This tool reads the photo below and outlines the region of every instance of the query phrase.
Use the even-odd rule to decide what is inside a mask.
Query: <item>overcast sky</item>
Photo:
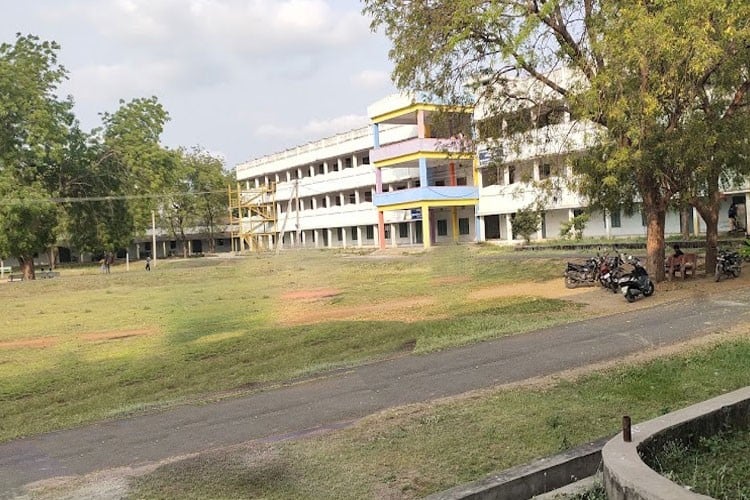
[[[69,79],[61,91],[74,97],[77,116],[86,130],[100,125],[98,113],[117,110],[119,100],[156,95],[172,117],[162,140],[167,147],[198,146],[225,157],[229,170],[241,162],[367,124],[366,107],[378,99],[396,91],[390,81],[389,42],[384,36],[371,33],[358,0],[26,0],[1,0],[0,41],[12,43],[16,33],[31,34],[61,43],[60,61],[69,71]]]

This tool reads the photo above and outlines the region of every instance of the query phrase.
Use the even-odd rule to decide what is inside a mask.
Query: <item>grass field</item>
[[[0,441],[190,400],[249,390],[334,368],[413,351],[423,352],[529,330],[581,318],[580,306],[566,300],[525,296],[515,283],[541,281],[560,276],[561,262],[555,258],[526,260],[489,247],[461,247],[441,248],[425,253],[373,255],[326,251],[288,252],[278,256],[160,261],[150,274],[137,265],[128,272],[118,265],[110,275],[99,274],[97,267],[65,269],[59,279],[1,284],[0,295],[5,313],[0,322]],[[481,291],[500,286],[511,287],[511,293],[484,296]]]

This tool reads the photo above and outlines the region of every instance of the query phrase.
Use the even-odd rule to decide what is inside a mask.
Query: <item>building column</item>
[[[429,208],[428,204],[421,207],[422,217],[422,227],[423,247],[426,249],[431,247],[431,222]]]
[[[604,213],[605,232],[607,240],[612,238],[612,234],[611,213],[607,210],[605,210]]]
[[[320,239],[321,239],[320,235],[320,231],[318,229],[314,229],[313,232],[314,246],[315,248],[319,248],[320,244]]]
[[[373,125],[372,123],[373,142],[373,146],[374,148],[378,148],[380,147],[379,134],[379,124],[375,123]]]
[[[457,185],[456,174],[456,169],[455,164],[454,162],[450,162],[449,167],[449,185],[451,186],[455,186]]]
[[[420,109],[417,112],[417,118],[418,138],[422,139],[426,137],[425,115],[424,110]]]
[[[166,241],[163,241],[162,244],[163,253],[163,257],[166,258],[168,256],[167,253]]]
[[[375,171],[376,182],[375,185],[376,189],[375,192],[379,194],[383,192],[382,187],[382,171],[380,168],[376,168]]]
[[[342,239],[341,244],[343,248],[347,248],[347,227],[343,227],[339,230],[341,231]],[[338,233],[338,228],[337,231]]]
[[[139,243],[136,243],[135,248],[135,256],[136,260],[140,260],[141,256],[140,252],[141,252]]]
[[[361,247],[363,246],[363,242],[362,227],[358,225],[356,229],[357,233],[357,247]]]
[[[426,158],[419,158],[418,162],[419,166],[420,187],[424,188],[429,186],[428,180],[427,163]]]
[[[457,207],[451,207],[451,217],[452,231],[453,239],[454,243],[458,243],[460,237],[459,233],[458,220],[458,211]],[[454,174],[454,181],[455,179],[455,171]]]
[[[300,243],[302,247],[305,247],[306,245],[306,233],[307,232],[303,231],[301,233],[301,241]]]
[[[695,208],[692,208],[693,222],[694,236],[699,236],[700,234],[700,222],[701,218],[699,213],[698,212]]]
[[[513,241],[513,234],[512,221],[511,214],[505,214],[506,228],[506,239],[509,241]]]
[[[394,248],[398,247],[397,242],[397,224],[390,224],[391,234],[391,246]]]
[[[475,235],[474,242],[482,242],[486,240],[484,228],[484,216],[475,216]],[[476,214],[476,207],[475,212]]]
[[[415,243],[416,239],[415,234],[415,230],[416,222],[412,220],[412,221],[408,222],[408,232],[409,244],[411,245]]]
[[[333,248],[334,243],[333,240],[333,230],[330,228],[329,228],[325,230],[327,234],[328,245],[326,246],[329,248]]]
[[[379,210],[378,215],[378,239],[379,247],[382,251],[386,246],[385,237],[385,233],[384,212]]]

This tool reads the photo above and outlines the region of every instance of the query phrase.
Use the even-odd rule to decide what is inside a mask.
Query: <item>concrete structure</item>
[[[750,386],[634,426],[632,430],[632,442],[625,442],[622,436],[618,436],[609,441],[602,450],[603,473],[605,486],[609,500],[676,500],[707,499],[711,497],[694,493],[670,481],[653,470],[643,462],[641,455],[661,448],[664,443],[671,441],[690,442],[702,436],[706,437],[714,435],[720,430],[730,427],[743,428],[750,426]]]
[[[252,191],[273,192],[274,214],[260,221],[247,214],[236,223],[264,228],[256,233],[243,234],[240,250],[256,247],[271,248],[280,239],[283,247],[387,247],[441,244],[475,241],[519,242],[512,223],[516,213],[536,203],[542,203],[542,225],[532,239],[559,238],[561,227],[583,211],[587,203],[567,186],[572,174],[568,159],[585,149],[598,130],[594,125],[572,120],[568,114],[555,112],[554,102],[545,104],[545,91],[532,83],[524,91],[534,96],[535,106],[511,110],[527,128],[507,135],[507,122],[502,122],[504,140],[481,139],[476,147],[468,138],[481,136],[478,132],[495,111],[481,104],[473,108],[438,105],[417,94],[388,96],[367,108],[373,127],[364,127],[237,165],[240,198],[253,196]],[[588,237],[637,237],[646,235],[645,218],[641,212],[630,216],[620,211],[613,213],[592,212],[583,232]],[[737,204],[740,224],[750,227],[750,182],[745,185],[725,188],[726,196],[720,211],[719,232],[729,231],[728,205]],[[679,234],[682,228],[679,213],[669,212],[666,221],[666,234]],[[697,236],[706,230],[695,210],[686,222],[688,232]]]

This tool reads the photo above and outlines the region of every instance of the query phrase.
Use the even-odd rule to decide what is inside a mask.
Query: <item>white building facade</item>
[[[545,199],[541,227],[532,240],[559,239],[562,225],[584,211],[585,202],[566,186],[572,172],[567,158],[585,149],[596,129],[561,114],[509,140],[483,142],[467,156],[465,149],[454,149],[454,137],[436,137],[431,133],[430,118],[440,107],[413,96],[389,96],[367,108],[374,124],[240,164],[235,168],[240,191],[273,185],[275,220],[267,244],[290,248],[329,248],[423,246],[485,241],[512,243],[521,241],[521,237],[513,233],[512,221],[515,213],[539,200],[539,183],[546,180],[558,188]],[[639,237],[647,234],[643,214],[595,213],[591,213],[584,230],[585,237]],[[720,215],[719,232],[730,230],[727,210],[732,202],[738,208],[738,223],[747,229],[750,183],[727,190]],[[666,234],[680,234],[682,229],[679,213],[670,212],[666,221]],[[705,226],[696,211],[687,222],[689,232],[695,236],[704,232]],[[486,112],[480,106],[471,111],[475,124],[486,118]]]

